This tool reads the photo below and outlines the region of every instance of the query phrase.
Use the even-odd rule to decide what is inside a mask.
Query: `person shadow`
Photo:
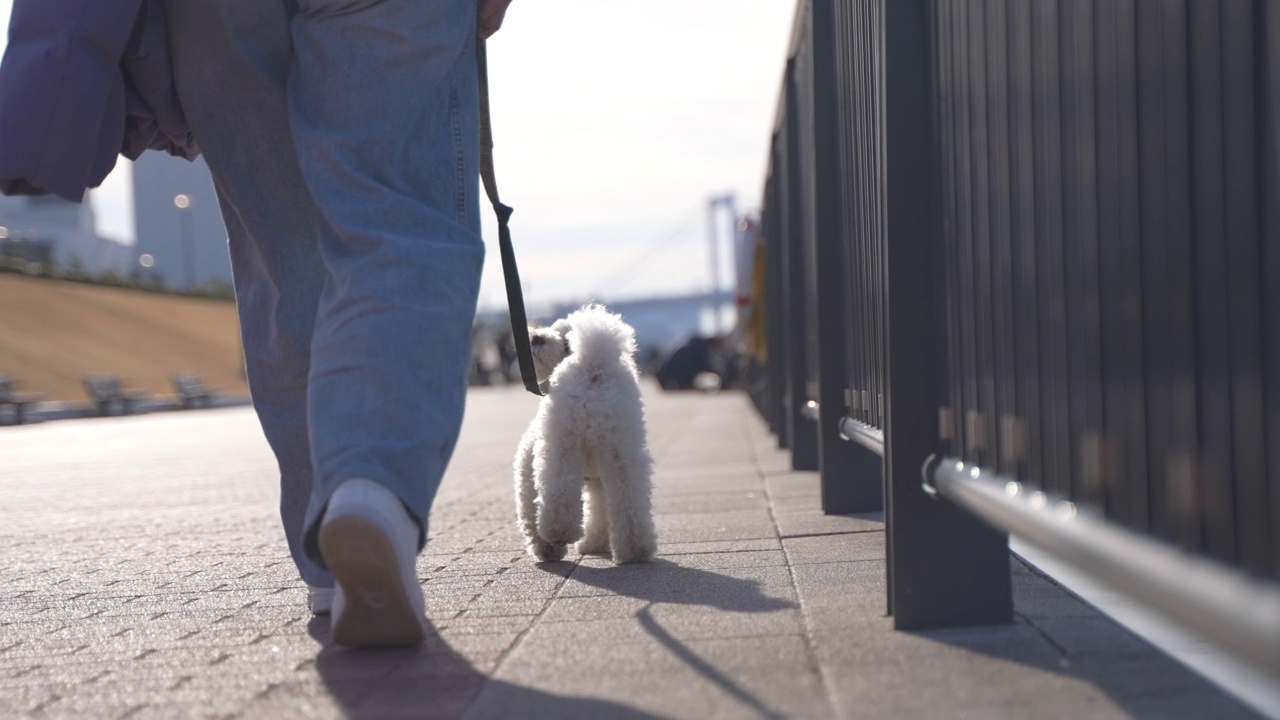
[[[408,649],[348,649],[332,644],[328,617],[316,617],[307,625],[310,636],[323,646],[314,661],[317,674],[346,717],[361,720],[411,718],[428,720],[505,718],[514,717],[531,720],[658,720],[661,716],[610,701],[589,698],[561,696],[490,677],[453,649],[429,620],[428,638],[420,647]],[[795,602],[764,594],[760,582],[681,565],[660,558],[650,563],[601,567],[577,564],[567,573],[570,579],[600,590],[602,594],[632,597],[646,602],[634,615],[642,629],[690,668],[767,719],[782,716],[690,648],[653,616],[654,605],[701,605],[728,612],[763,613],[795,609]],[[542,564],[543,570],[565,575],[567,562]]]
[[[659,716],[605,700],[560,696],[489,677],[452,648],[428,620],[428,639],[418,648],[390,649],[349,649],[332,644],[328,617],[313,617],[307,631],[323,647],[314,661],[317,674],[346,717],[358,720],[382,720],[388,718],[412,718],[416,720],[448,720],[467,717],[477,719],[517,717],[532,720],[616,719],[621,720],[662,720]],[[484,702],[476,703],[483,692]]]

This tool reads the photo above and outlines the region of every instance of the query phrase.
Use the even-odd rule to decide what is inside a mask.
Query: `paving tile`
[[[1151,656],[1155,654],[1150,645],[1119,627],[1108,618],[1095,615],[1091,617],[1072,617],[1038,618],[1031,622],[1070,657],[1077,658],[1093,655],[1105,656],[1109,660],[1137,657]]]
[[[843,515],[828,515],[815,508],[799,510],[778,510],[774,515],[779,533],[782,537],[826,536],[854,532],[880,531],[884,528],[882,523]]]
[[[656,516],[655,521],[660,542],[690,542],[720,540],[757,540],[777,537],[777,530],[767,511],[761,510],[694,513],[669,516]]]
[[[819,563],[876,560],[882,560],[885,556],[885,535],[881,527],[872,529],[813,537],[783,537],[783,544],[790,562],[794,565]]]
[[[716,541],[666,542],[659,540],[659,556],[700,554],[707,553],[722,553],[751,552],[780,549],[782,542],[776,537],[745,540]]]

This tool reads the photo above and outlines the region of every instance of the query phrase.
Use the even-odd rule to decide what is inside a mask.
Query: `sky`
[[[708,198],[732,192],[744,212],[758,208],[795,0],[513,0],[502,30],[489,41],[489,65],[497,179],[504,203],[513,206],[512,231],[526,296],[530,303],[625,298],[709,289]],[[132,238],[132,215],[127,162],[122,162],[92,198],[103,235]],[[502,308],[505,301],[492,212],[483,202],[484,234],[489,247],[481,294],[481,308]],[[721,254],[722,284],[729,278],[727,245]],[[0,0],[0,12],[6,24],[11,0]]]

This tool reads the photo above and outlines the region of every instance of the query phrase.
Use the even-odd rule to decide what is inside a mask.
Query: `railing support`
[[[930,21],[928,0],[872,0],[883,3],[885,23],[886,120],[885,127],[887,210],[886,285],[888,359],[887,380],[886,467],[890,605],[898,630],[1012,622],[1011,582],[1007,537],[953,504],[935,502],[921,490],[920,463],[938,447],[936,368],[942,325],[934,298],[941,238],[936,221],[936,175],[932,171],[933,156]]]
[[[788,240],[783,251],[784,255],[787,371],[786,414],[789,431],[792,469],[797,470],[818,470],[818,436],[816,423],[804,416],[804,406],[809,400],[807,389],[809,346],[807,340],[807,321],[805,309],[806,277],[804,243],[807,209],[805,200],[802,162],[804,158],[800,129],[799,95],[796,79],[796,61],[793,57],[787,64],[785,89],[786,119],[784,132],[785,160],[783,167],[786,174],[784,232]]]
[[[767,417],[780,449],[788,449],[790,445],[786,408],[786,392],[787,372],[785,296],[786,290],[784,271],[785,237],[781,230],[780,174],[782,165],[779,149],[779,136],[775,134],[771,144],[772,150],[770,175],[766,187],[768,212],[761,216],[765,246],[766,298],[765,323],[768,349],[766,402],[768,409]]]

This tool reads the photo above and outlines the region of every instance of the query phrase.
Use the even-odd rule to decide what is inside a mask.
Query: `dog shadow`
[[[685,566],[663,559],[656,559],[650,562],[601,567],[579,563],[572,571],[568,579],[614,594],[647,601],[653,604],[701,605],[729,612],[768,612],[795,608],[795,602],[766,594],[762,589],[762,583],[754,579],[738,578],[712,571]]]
[[[433,626],[429,626],[427,641],[417,648],[391,649],[348,649],[332,644],[328,617],[316,617],[309,623],[308,632],[323,647],[315,659],[315,670],[332,698],[337,702],[346,717],[361,720],[401,717],[428,720],[442,720],[465,717],[483,719],[518,717],[533,720],[565,720],[607,718],[622,720],[661,720],[658,716],[612,702],[586,698],[564,697],[491,678],[450,647]]]
[[[795,602],[766,594],[760,581],[681,565],[666,559],[656,559],[647,563],[600,566],[578,563],[567,577],[609,594],[643,600],[646,604],[635,613],[635,620],[644,631],[692,670],[752,710],[756,716],[771,720],[784,717],[732,677],[705,659],[660,622],[653,614],[654,605],[702,606],[725,612],[742,613],[763,613],[796,609]]]

